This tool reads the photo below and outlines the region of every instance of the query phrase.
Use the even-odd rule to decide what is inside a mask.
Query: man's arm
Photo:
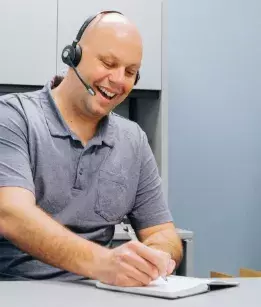
[[[102,261],[101,257],[107,253],[107,249],[84,239],[78,236],[58,223],[36,206],[34,195],[29,191],[22,188],[10,187],[0,188],[0,233],[9,240],[13,242],[20,249],[40,260],[51,265],[74,273],[80,275],[93,278],[97,277],[97,268],[99,265],[98,261]]]
[[[149,247],[153,248],[169,253],[176,264],[176,269],[180,265],[183,255],[183,250],[181,240],[176,231],[173,223],[166,223],[150,227],[137,231],[137,235],[140,241]]]
[[[54,220],[39,208],[35,204],[35,198],[31,192],[22,188],[8,187],[0,188],[0,233],[22,250],[40,260],[46,263],[79,275],[99,280],[106,283],[122,286],[141,286],[146,285],[160,274],[164,272],[168,262],[168,258],[166,254],[146,246],[139,242],[130,242],[122,245],[114,249],[110,250],[84,239],[68,230]]]

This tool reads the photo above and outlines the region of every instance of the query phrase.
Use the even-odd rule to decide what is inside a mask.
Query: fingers
[[[137,280],[130,277],[125,276],[123,275],[122,277],[118,279],[118,283],[113,285],[124,287],[141,287],[145,285],[143,284],[139,281],[137,281]]]
[[[170,254],[151,248],[139,242],[133,242],[135,241],[128,243],[130,248],[134,250],[141,258],[148,261],[157,268],[160,276],[166,276],[168,273],[168,269],[170,264],[170,270],[173,266],[173,263],[169,264],[171,259],[171,258]]]
[[[176,262],[172,259],[170,259],[169,264],[167,268],[167,275],[173,274],[172,273],[174,270],[176,266]]]
[[[115,285],[128,286],[145,286],[149,284],[152,280],[148,275],[140,271],[128,263],[124,262],[121,262],[120,266],[121,264],[120,271],[123,273],[116,276]]]
[[[146,274],[150,281],[153,280],[157,279],[159,276],[159,272],[157,268],[151,263],[147,261],[138,255],[136,252],[132,251],[128,251],[120,255],[122,261],[129,264],[132,268],[133,267],[144,274]]]
[[[139,242],[132,241],[123,245],[114,249],[111,256],[112,265],[110,269],[113,279],[109,278],[114,285],[123,286],[143,286],[148,285],[151,281],[156,279],[160,276],[164,277],[171,274],[175,268],[176,263],[171,258],[170,254],[162,251],[151,248]]]

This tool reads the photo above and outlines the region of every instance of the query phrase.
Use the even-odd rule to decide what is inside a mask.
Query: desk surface
[[[159,306],[191,307],[209,307],[232,306],[242,307],[248,306],[255,307],[260,306],[261,296],[261,278],[237,278],[240,282],[239,286],[233,288],[218,290],[190,297],[174,300],[170,300],[143,296],[98,289],[95,286],[86,284],[86,282],[77,283],[49,282],[44,281],[40,282],[32,281],[0,281],[0,306],[9,307],[46,307],[77,307],[89,306],[102,307],[106,306],[121,307],[134,307],[150,305],[150,307]]]

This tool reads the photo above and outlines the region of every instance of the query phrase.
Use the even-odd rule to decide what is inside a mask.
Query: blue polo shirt
[[[172,221],[172,217],[163,197],[161,181],[156,163],[145,133],[138,124],[113,113],[101,120],[99,127],[95,136],[84,147],[76,135],[72,132],[59,111],[51,94],[51,88],[55,85],[50,81],[43,89],[33,92],[6,95],[0,97],[0,187],[20,187],[30,190],[35,196],[37,204],[54,219],[75,233],[89,240],[108,247],[114,235],[114,226],[122,221],[126,214],[136,230],[167,222]],[[37,279],[77,279],[80,277],[44,263],[23,252],[16,247],[11,242],[0,236],[0,271],[14,275]]]

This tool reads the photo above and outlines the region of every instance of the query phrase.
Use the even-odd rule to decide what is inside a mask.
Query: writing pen
[[[121,221],[121,225],[123,229],[123,230],[127,232],[131,240],[135,241],[139,241],[138,240],[134,231],[127,226],[129,225],[127,225],[122,222]],[[167,278],[166,276],[162,276],[160,277],[164,279],[164,281],[168,282]]]

